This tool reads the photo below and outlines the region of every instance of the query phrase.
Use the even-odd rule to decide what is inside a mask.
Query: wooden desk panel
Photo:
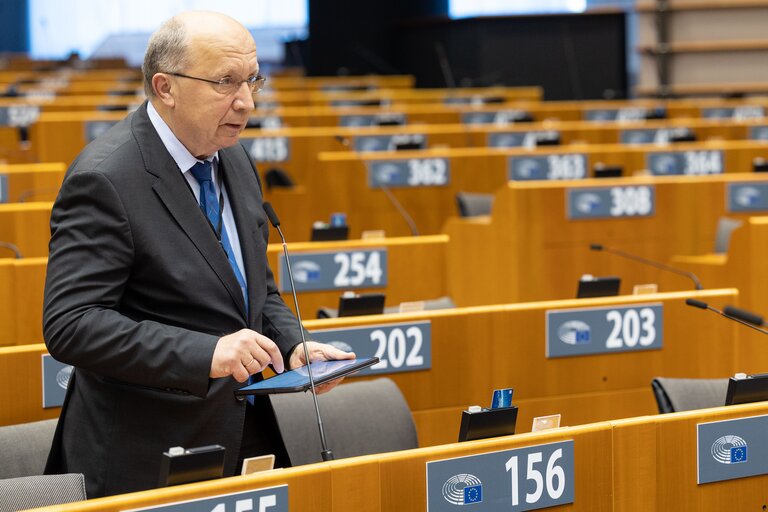
[[[761,510],[768,498],[767,475],[701,485],[697,485],[696,424],[701,423],[768,414],[768,405],[763,402],[751,404],[613,421],[613,443],[614,487],[615,491],[614,510],[621,511],[651,510],[693,512],[726,510],[735,512]]]
[[[44,164],[24,164],[0,166],[0,176],[4,175],[7,179],[7,202],[12,203],[34,201],[52,201],[56,198],[67,167],[62,163],[46,163]]]
[[[331,251],[380,248],[386,248],[388,256],[388,285],[383,288],[368,288],[356,289],[358,293],[386,293],[386,307],[396,307],[402,302],[436,299],[447,295],[448,284],[446,278],[445,263],[448,239],[444,234],[427,237],[316,243],[289,244],[289,253],[297,257],[308,251]],[[0,346],[42,342],[42,301],[47,261],[47,257],[36,257],[20,259],[10,259],[11,253],[3,251],[0,261],[0,322]],[[315,318],[317,310],[321,307],[337,308],[340,294],[345,290],[298,292],[299,303],[305,319]],[[271,243],[268,249],[268,260],[279,284],[278,258],[282,256],[282,246]],[[281,294],[287,305],[295,311],[292,295],[290,291]]]
[[[387,250],[388,277],[387,286],[383,288],[368,288],[356,289],[356,293],[384,293],[386,297],[386,307],[393,307],[405,302],[436,299],[447,295],[447,285],[445,263],[448,239],[444,234],[421,237],[411,237],[364,240],[288,244],[289,255],[293,258],[301,258],[301,253],[383,248]],[[321,307],[337,308],[342,290],[302,292],[297,294],[304,320],[315,318],[316,311]],[[274,243],[269,245],[267,253],[269,263],[280,286],[279,263],[283,254],[282,246]],[[284,301],[295,311],[292,294],[288,291],[282,294]],[[286,276],[286,286],[290,289]]]
[[[332,510],[338,512],[365,511],[424,511],[426,504],[426,462],[569,440],[574,441],[575,503],[562,509],[581,511],[647,511],[748,512],[760,510],[768,497],[768,475],[733,480],[712,484],[696,485],[696,424],[706,422],[768,414],[768,404],[758,403],[745,405],[605,422],[541,432],[371,456],[366,456],[247,476],[99,499],[41,509],[48,512],[114,511],[273,486],[285,483],[289,485],[289,510]]]
[[[589,244],[599,243],[663,263],[676,254],[695,254],[709,251],[714,244],[717,219],[725,213],[725,192],[727,183],[762,180],[757,174],[702,176],[692,180],[685,178],[633,178],[534,183],[511,182],[496,194],[491,218],[463,220],[454,217],[443,229],[452,239],[448,255],[448,275],[462,275],[462,279],[450,280],[450,295],[461,305],[539,300],[574,297],[578,278],[585,273],[596,275],[621,275],[624,284],[623,293],[631,293],[632,285],[644,283],[668,283],[676,289],[692,288],[692,284],[685,278],[674,276],[664,280],[656,269],[609,254],[590,251]],[[566,219],[566,195],[568,189],[614,186],[654,185],[656,193],[656,209],[653,217],[570,221]],[[706,281],[706,286],[718,286],[716,281]]]
[[[711,305],[720,309],[727,305],[736,305],[760,315],[768,315],[768,296],[765,290],[765,284],[768,280],[768,268],[764,262],[768,253],[768,217],[749,217],[744,220],[744,225],[733,232],[728,253],[720,255],[714,254],[707,254],[696,256],[676,256],[671,259],[672,263],[682,269],[693,272],[709,287],[731,286],[740,289],[739,303],[735,304],[731,302],[719,302]],[[768,369],[768,354],[765,349],[766,340],[765,335],[740,326],[743,349],[737,352],[737,366],[745,373],[765,373]]]
[[[0,241],[9,242],[17,246],[25,258],[48,256],[48,244],[50,237],[50,215],[53,202],[30,202],[23,203],[0,204]],[[14,256],[4,251],[0,254],[0,258]]]
[[[525,406],[520,418],[520,432],[529,431],[532,417],[561,412],[564,424],[586,423],[603,419],[653,413],[655,409],[650,387],[651,378],[658,376],[721,378],[734,373],[734,349],[740,342],[735,326],[713,315],[703,315],[683,303],[690,295],[705,300],[736,300],[735,290],[714,290],[690,294],[684,293],[533,303],[434,311],[419,313],[306,321],[308,330],[427,320],[432,323],[432,358],[430,370],[389,374],[400,388],[416,418],[421,445],[427,446],[455,439],[458,426],[458,411],[470,405],[488,405],[492,389],[515,387],[515,402]],[[545,359],[545,316],[547,310],[660,301],[664,306],[663,350],[552,359]],[[30,376],[39,376],[42,345],[26,346],[26,355],[9,366],[0,389],[0,403],[14,404],[10,410],[20,412],[7,416],[4,407],[0,412],[0,425],[22,421],[43,419],[39,391],[34,390],[31,398],[18,390],[30,388]]]

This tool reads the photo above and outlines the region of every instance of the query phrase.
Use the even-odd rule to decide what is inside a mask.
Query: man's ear
[[[152,78],[152,84],[156,97],[168,107],[173,107],[175,103],[175,89],[170,77],[164,73],[156,73]]]

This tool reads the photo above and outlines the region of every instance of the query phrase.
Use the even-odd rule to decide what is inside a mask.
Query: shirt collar
[[[178,166],[182,173],[187,172],[193,165],[199,161],[196,157],[192,155],[186,147],[182,144],[159,114],[151,102],[148,102],[147,111],[150,121],[154,127],[165,147]],[[206,160],[215,162],[218,158],[218,151]]]

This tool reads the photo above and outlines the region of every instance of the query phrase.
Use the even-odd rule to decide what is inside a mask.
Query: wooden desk
[[[761,315],[768,315],[768,302],[763,283],[768,282],[768,271],[765,260],[768,249],[768,217],[750,217],[744,219],[744,225],[733,232],[729,249],[727,254],[678,255],[671,259],[672,264],[684,270],[692,271],[708,286],[716,287],[725,286],[739,287],[740,297],[738,306]],[[747,348],[743,354],[739,354],[740,367],[751,368],[750,373],[763,373],[768,369],[768,365],[757,370],[751,363],[750,355],[763,352],[766,342],[764,334],[739,326],[742,331],[741,335]],[[712,304],[721,309],[726,305],[735,305],[727,302]]]
[[[737,291],[730,289],[697,292],[514,304],[388,315],[305,321],[308,330],[328,329],[423,321],[431,321],[432,343],[431,370],[387,374],[401,389],[414,415],[421,446],[429,446],[453,441],[457,437],[460,411],[472,404],[488,405],[492,389],[515,387],[515,401],[520,407],[518,432],[528,431],[533,417],[561,413],[565,423],[571,425],[653,413],[656,409],[650,386],[651,379],[656,376],[695,377],[724,377],[735,372],[735,348],[741,346],[736,325],[712,315],[706,315],[685,305],[685,299],[694,296],[706,301],[737,301]],[[659,350],[558,358],[545,358],[547,311],[565,309],[659,303],[663,309],[663,348]],[[22,347],[0,348],[0,359],[11,357],[0,388],[0,403],[9,404],[0,411],[0,425],[51,417],[41,409],[41,384],[38,380],[40,364],[41,344]],[[766,358],[753,353],[755,366]]]
[[[493,303],[572,297],[581,274],[618,275],[622,278],[624,293],[630,293],[635,284],[656,283],[674,286],[678,289],[692,288],[692,283],[683,277],[672,275],[662,281],[661,272],[652,267],[629,261],[612,254],[589,251],[590,244],[599,243],[663,263],[675,254],[698,254],[710,251],[714,244],[717,219],[726,212],[725,194],[727,183],[763,181],[757,174],[730,175],[666,178],[631,178],[539,183],[511,182],[496,194],[492,216],[466,220],[454,218],[447,223],[444,230],[452,240],[448,255],[448,275],[463,275],[462,280],[451,280],[450,294],[460,304],[478,304],[481,299]],[[654,216],[572,220],[567,220],[566,199],[569,190],[576,191],[594,187],[651,186],[655,189],[656,204]],[[703,277],[706,287],[714,286]]]
[[[43,341],[42,332],[42,316],[44,283],[47,258],[34,257],[19,259],[0,258],[0,345],[20,345],[39,342]]]
[[[697,511],[745,511],[760,510],[768,498],[766,487],[768,480],[766,475],[701,485],[697,485],[697,424],[738,418],[764,415],[768,414],[768,402],[758,403],[612,421],[614,505],[612,509],[618,512],[644,510],[693,512]]]
[[[34,201],[53,201],[56,197],[66,171],[66,166],[62,163],[48,163],[44,164],[32,164],[0,165],[0,180],[4,176],[7,183],[6,202],[11,203]]]
[[[10,242],[18,247],[25,258],[48,256],[48,242],[50,238],[50,216],[53,202],[30,202],[28,203],[18,203],[0,204],[0,241]],[[0,258],[13,257],[11,253],[0,252]]]
[[[386,297],[386,307],[394,307],[403,302],[436,299],[447,295],[448,285],[445,265],[446,253],[449,241],[446,235],[432,235],[434,236],[341,241],[337,242],[289,243],[288,247],[292,260],[310,252],[332,252],[362,250],[379,248],[387,250],[388,281],[386,287],[355,289],[359,293],[384,293]],[[311,291],[297,293],[300,306],[305,321],[314,318],[319,307],[337,308],[342,289],[329,291]],[[268,262],[275,275],[276,280],[281,287],[281,277],[279,273],[279,261],[283,256],[282,246],[273,242],[267,249]],[[291,291],[282,294],[284,301],[295,310]],[[285,286],[289,289],[286,276]]]
[[[386,287],[360,288],[355,290],[359,293],[385,293],[387,307],[395,307],[402,302],[436,299],[447,295],[448,284],[446,276],[445,264],[448,239],[444,234],[432,236],[316,243],[288,244],[291,257],[299,258],[308,252],[345,252],[370,249],[384,249],[387,253],[387,270],[388,280]],[[42,301],[47,261],[47,257],[29,257],[22,259],[11,259],[12,252],[4,250],[0,254],[0,328],[0,345],[17,345],[42,342]],[[320,307],[336,308],[344,288],[328,291],[298,292],[300,306],[305,319],[314,319]],[[280,285],[278,258],[282,258],[282,246],[272,243],[268,248],[267,257],[276,279]],[[281,295],[291,309],[295,309],[291,292],[287,291]]]
[[[574,441],[574,504],[563,507],[575,511],[651,511],[748,512],[760,509],[768,497],[766,475],[726,481],[714,484],[696,485],[696,425],[700,423],[768,414],[768,404],[760,403],[656,416],[647,416],[471,442],[353,458],[238,477],[104,498],[45,508],[40,511],[61,512],[116,511],[177,502],[288,484],[289,511],[349,512],[424,511],[426,506],[426,462],[570,440]]]
[[[284,225],[309,226],[316,219],[326,219],[335,211],[346,211],[353,238],[366,229],[384,229],[390,235],[410,234],[408,227],[383,191],[369,185],[369,168],[379,162],[392,162],[400,165],[422,167],[439,159],[446,159],[450,173],[450,182],[443,186],[391,187],[392,191],[413,218],[421,234],[439,233],[447,219],[456,214],[455,194],[460,191],[492,193],[502,188],[508,179],[509,159],[541,155],[562,155],[578,153],[585,155],[587,172],[598,162],[622,166],[625,173],[630,175],[647,168],[647,155],[664,151],[657,148],[631,147],[616,145],[585,145],[531,150],[514,148],[508,149],[468,148],[365,154],[341,153],[319,153],[317,169],[307,180],[306,190],[274,190],[266,195],[279,212],[289,212],[282,221]],[[717,150],[722,152],[726,173],[751,170],[752,158],[768,153],[768,146],[758,142],[741,141],[686,144],[675,146],[676,151]],[[304,210],[296,210],[296,217],[291,210],[298,204],[307,209],[307,217],[298,217]]]
[[[499,146],[504,138],[531,139],[531,132],[558,135],[563,147],[573,144],[621,144],[623,137],[632,137],[634,132],[645,130],[689,130],[702,142],[710,140],[750,140],[752,128],[768,125],[768,121],[761,118],[744,120],[682,119],[630,122],[552,121],[501,126],[490,124],[413,124],[401,126],[367,127],[306,127],[244,130],[240,139],[249,151],[262,175],[270,168],[276,167],[286,171],[298,185],[307,185],[309,176],[317,169],[317,155],[322,152],[354,150],[363,153],[380,152],[388,147],[382,142],[388,139],[406,141],[423,137],[426,147],[432,149],[474,147],[478,148]],[[76,156],[73,145],[62,146],[54,140],[43,144],[48,148],[58,145],[62,150],[61,154],[48,154],[52,159],[69,160]],[[657,149],[672,149],[677,146],[644,144],[645,151]],[[747,161],[745,170],[752,170]]]

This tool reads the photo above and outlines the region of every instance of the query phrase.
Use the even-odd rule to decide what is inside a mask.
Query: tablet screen
[[[307,367],[305,366],[296,369],[284,372],[275,376],[239,389],[234,393],[237,395],[264,394],[304,391],[309,389],[310,385]],[[363,368],[376,364],[380,360],[374,356],[373,358],[329,361],[319,361],[311,363],[313,378],[316,386],[329,381],[355,372]]]

